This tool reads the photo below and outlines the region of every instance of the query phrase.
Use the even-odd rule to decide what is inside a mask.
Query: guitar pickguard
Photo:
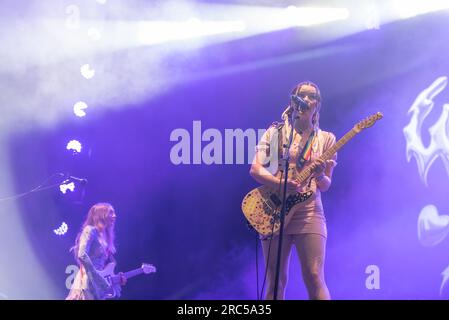
[[[256,231],[264,236],[277,233],[280,226],[280,214],[282,201],[278,194],[265,186],[263,186],[253,190],[244,197],[242,204],[242,209],[248,221]],[[295,205],[305,202],[311,198],[313,194],[313,191],[309,190],[307,191],[298,193],[288,194],[286,198],[285,221],[287,224],[290,219],[289,212]]]

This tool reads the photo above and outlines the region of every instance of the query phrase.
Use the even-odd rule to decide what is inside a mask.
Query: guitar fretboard
[[[143,273],[143,272],[142,268],[138,268],[133,270],[132,270],[124,273],[124,276],[128,279],[132,277],[136,276],[142,273]]]
[[[320,159],[324,161],[329,160],[333,157],[336,152],[342,147],[357,134],[357,131],[353,128],[348,132],[341,138],[331,147],[322,154],[319,158]],[[298,179],[300,183],[302,183],[306,181],[312,173],[312,169],[308,168],[303,169],[298,175]]]

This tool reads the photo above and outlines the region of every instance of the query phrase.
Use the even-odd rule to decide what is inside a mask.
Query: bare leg
[[[309,299],[318,300],[328,300],[331,298],[325,282],[324,275],[325,250],[326,242],[326,238],[319,234],[300,234],[295,236],[294,243],[297,250],[301,265],[303,278],[309,294]]]
[[[266,297],[264,297],[268,300],[272,300],[274,297],[274,290],[275,278],[277,259],[277,254],[279,242],[279,237],[275,235],[271,241],[271,249],[269,250],[270,243],[270,239],[261,240],[264,256],[265,264],[267,264],[268,251],[270,251],[268,261],[268,265],[266,265],[267,270]],[[283,300],[285,297],[285,290],[288,279],[288,271],[293,237],[289,235],[284,235],[282,243],[281,266],[280,270],[277,297],[278,300]]]

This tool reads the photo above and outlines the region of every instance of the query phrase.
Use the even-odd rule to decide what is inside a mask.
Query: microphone
[[[80,178],[72,176],[67,173],[65,174],[61,173],[59,174],[63,176],[65,181],[72,180],[79,182],[83,184],[87,184],[88,180],[84,178]]]
[[[294,103],[294,104],[293,108],[301,113],[307,111],[309,108],[309,104],[304,100],[300,97],[296,95],[291,95],[291,98]]]
[[[88,181],[86,180],[88,179],[75,177],[73,176],[69,176],[69,179],[71,179],[79,182],[83,184],[87,184]]]

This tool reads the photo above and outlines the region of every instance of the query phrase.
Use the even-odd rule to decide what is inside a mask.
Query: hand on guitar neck
[[[322,191],[326,191],[330,185],[332,170],[336,163],[333,159],[325,161],[324,159],[319,158],[304,167],[311,171],[311,177],[316,178],[317,186]],[[293,168],[289,170],[293,171],[292,175],[287,179],[287,193],[296,192],[304,192],[309,182],[309,179],[301,183],[302,182],[298,179],[297,172],[295,172],[296,168]],[[329,178],[323,181],[324,176]],[[283,180],[281,183],[283,184]]]
[[[111,276],[110,281],[112,285],[116,285],[120,284],[122,286],[126,285],[127,281],[127,279],[124,274],[123,272],[119,272],[117,275]]]
[[[315,160],[314,160],[311,165],[311,169],[313,173],[315,176],[319,176],[323,174],[326,167],[326,162],[323,160],[319,158]]]

